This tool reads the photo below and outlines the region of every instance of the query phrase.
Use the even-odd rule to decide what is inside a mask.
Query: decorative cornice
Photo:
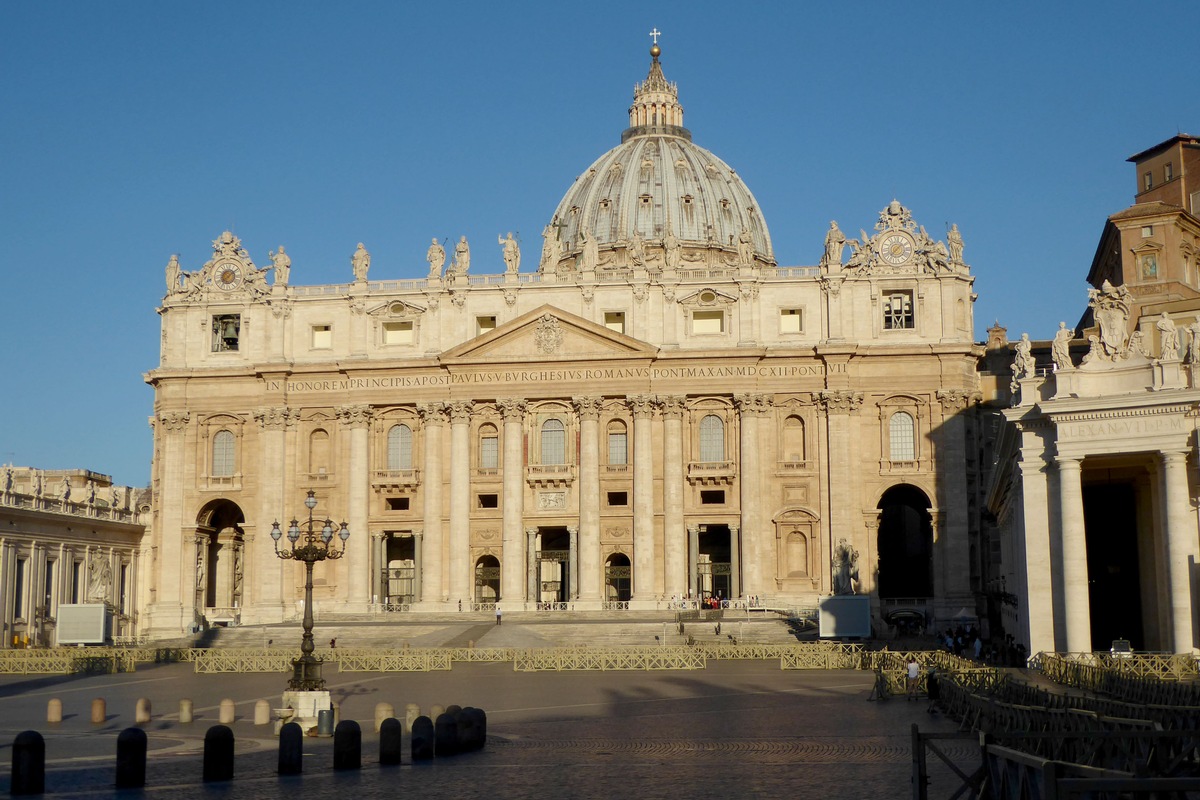
[[[168,432],[180,432],[184,430],[190,421],[190,412],[164,412],[158,416],[158,423]]]
[[[960,389],[942,389],[936,391],[936,397],[940,402],[944,412],[951,413],[960,411],[982,400],[981,393],[970,390]]]

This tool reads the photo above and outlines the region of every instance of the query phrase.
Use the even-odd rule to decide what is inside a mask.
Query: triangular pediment
[[[654,357],[657,353],[656,347],[548,304],[531,311],[487,333],[444,352],[440,358],[443,363],[502,359],[515,361],[572,360],[642,357]]]

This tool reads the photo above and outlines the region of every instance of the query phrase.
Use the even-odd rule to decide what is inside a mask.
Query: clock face
[[[214,275],[214,283],[217,288],[226,291],[230,291],[240,287],[242,280],[242,271],[239,265],[232,263],[223,263],[216,267]]]
[[[895,232],[883,237],[879,245],[879,255],[882,260],[891,265],[900,265],[908,262],[912,255],[914,248],[912,239],[903,233]]]

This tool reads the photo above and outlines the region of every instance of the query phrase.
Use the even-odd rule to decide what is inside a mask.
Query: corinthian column
[[[663,419],[664,435],[663,473],[664,515],[664,594],[670,597],[687,595],[689,579],[688,558],[688,535],[684,525],[683,501],[684,495],[684,480],[682,419],[684,410],[684,398],[680,396],[659,397],[659,405]]]
[[[653,450],[652,437],[653,402],[649,396],[631,396],[628,401],[634,416],[634,555],[633,600],[647,602],[654,600],[655,579]]]
[[[257,530],[267,531],[270,523],[285,515],[287,483],[284,476],[286,434],[299,418],[299,411],[285,408],[262,408],[253,414],[259,424],[260,450],[258,511]],[[282,591],[284,570],[291,565],[276,557],[272,547],[254,547],[244,560],[245,606],[242,619],[243,624],[282,620],[284,613],[284,603]]]
[[[601,602],[600,530],[599,440],[598,421],[601,403],[598,397],[577,397],[572,400],[580,421],[580,466],[579,499],[580,519],[578,531],[578,554],[573,551],[572,556],[578,563],[579,583],[571,585],[577,589],[579,601],[583,603],[597,603]]]
[[[1177,653],[1192,653],[1194,648],[1193,609],[1194,605],[1191,587],[1190,565],[1196,561],[1197,539],[1195,520],[1191,513],[1185,452],[1163,452],[1161,456],[1163,483],[1163,504],[1165,508],[1165,531],[1169,584],[1169,606],[1172,649]]]
[[[503,478],[502,539],[503,545],[501,577],[501,599],[510,602],[525,600],[523,529],[523,423],[526,404],[522,398],[504,398],[497,401],[503,417],[503,459],[502,468]]]
[[[852,508],[852,499],[857,496],[858,466],[852,415],[862,405],[863,393],[841,390],[827,390],[819,393],[818,397],[823,409],[827,430],[827,451],[829,483],[828,500],[828,527],[824,529],[822,552],[829,555],[834,552],[833,541],[834,531],[837,539],[844,538],[856,549],[862,552],[866,549],[861,541],[862,524],[861,509]],[[824,572],[828,576],[828,566]]]
[[[760,447],[759,422],[760,416],[767,410],[769,401],[764,395],[736,395],[734,400],[740,414],[740,460],[739,471],[740,485],[742,566],[744,583],[734,574],[733,586],[740,587],[741,594],[762,594],[765,590],[761,575],[761,562],[764,546],[760,506],[762,491],[761,470],[759,458]],[[731,550],[736,552],[738,541],[731,541]]]
[[[146,630],[180,634],[191,627],[194,617],[195,564],[190,551],[184,552],[183,497],[184,493],[186,434],[190,419],[188,412],[164,412],[154,421],[157,452],[157,476],[162,490],[154,500],[160,514],[161,529],[156,532],[158,553],[155,568],[157,574],[152,583],[156,590],[148,610]],[[190,533],[186,541],[194,541]]]
[[[1087,552],[1081,483],[1081,462],[1078,458],[1057,457],[1060,499],[1061,531],[1066,632],[1066,647],[1069,652],[1091,652],[1090,599],[1088,583]]]
[[[442,496],[443,492],[442,447],[442,431],[445,420],[445,402],[420,404],[417,409],[422,419],[424,432],[423,483],[424,516],[423,520],[425,555],[424,574],[422,578],[423,595],[417,602],[438,603],[444,600],[443,581]]]
[[[470,543],[469,511],[470,507],[470,425],[473,405],[470,401],[450,404],[451,430],[451,439],[449,541],[449,597],[451,601],[469,602],[472,572],[469,549]]]
[[[336,412],[343,425],[349,429],[350,441],[347,515],[351,536],[346,543],[345,569],[343,573],[346,584],[344,599],[352,611],[366,612],[369,603],[370,577],[369,539],[367,522],[370,478],[368,470],[368,436],[372,413],[370,407],[365,405],[337,407]],[[332,503],[325,513],[334,514],[338,510]]]

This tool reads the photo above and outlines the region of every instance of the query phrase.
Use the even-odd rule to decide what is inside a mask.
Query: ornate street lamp
[[[303,561],[306,566],[305,598],[301,657],[293,661],[293,676],[288,685],[290,691],[323,691],[324,681],[321,676],[322,659],[314,656],[312,596],[313,582],[313,566],[316,562],[341,558],[345,553],[346,542],[351,534],[344,520],[336,532],[341,542],[341,550],[334,549],[334,523],[329,519],[314,522],[313,511],[317,504],[314,491],[309,490],[304,503],[308,510],[306,529],[302,535],[301,524],[294,517],[287,531],[287,537],[291,549],[280,550],[279,543],[283,534],[278,521],[274,522],[270,534],[274,542],[276,556],[282,559]]]

